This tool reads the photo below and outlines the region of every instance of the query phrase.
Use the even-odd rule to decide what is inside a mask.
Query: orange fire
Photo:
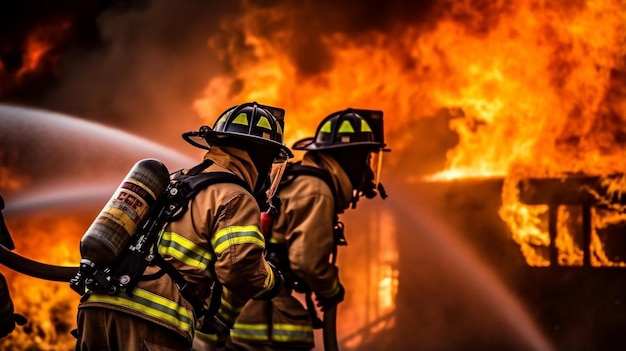
[[[27,325],[18,328],[8,336],[0,340],[0,349],[26,350],[30,349],[45,350],[71,350],[76,342],[69,332],[76,327],[75,319],[79,296],[69,288],[69,283],[45,281],[15,272],[1,265],[1,271],[7,278],[16,312],[24,315],[29,321]],[[16,244],[16,253],[38,261],[56,265],[69,266],[76,266],[79,258],[78,245],[81,236],[91,219],[42,214],[42,215],[7,220],[7,225]]]
[[[54,68],[59,58],[54,54],[53,50],[63,39],[67,34],[71,28],[71,23],[68,21],[59,21],[61,22],[41,25],[36,28],[29,33],[24,44],[24,51],[22,57],[22,66],[16,73],[17,80],[23,79],[24,76],[30,73],[37,72],[44,64]]]
[[[624,172],[626,119],[626,4],[620,0],[543,2],[518,0],[497,3],[478,9],[478,2],[469,1],[440,4],[441,18],[430,26],[416,25],[397,26],[385,33],[373,31],[354,36],[338,33],[325,35],[321,42],[332,54],[332,64],[323,72],[310,76],[299,75],[295,64],[282,50],[294,39],[289,31],[277,31],[271,39],[263,36],[267,20],[289,23],[291,12],[256,8],[237,20],[230,19],[222,24],[245,33],[246,55],[237,54],[236,46],[219,47],[211,40],[208,45],[228,57],[237,57],[230,63],[236,73],[212,79],[195,105],[200,114],[210,120],[220,112],[218,106],[252,100],[283,106],[287,111],[286,133],[290,142],[313,133],[316,123],[330,112],[350,106],[385,110],[389,144],[397,150],[419,146],[419,140],[405,142],[411,122],[431,116],[438,107],[460,110],[462,116],[451,119],[450,126],[459,136],[459,145],[448,151],[446,168],[426,179],[447,180],[471,177],[505,177],[500,214],[531,265],[546,265],[545,249],[549,242],[547,230],[540,217],[548,208],[520,204],[515,185],[519,179],[530,177],[563,176],[567,173],[606,174]],[[574,257],[579,252],[565,232],[557,244]],[[389,156],[395,167],[402,167],[402,160],[395,159],[393,153]],[[565,214],[560,216],[561,228],[565,228]]]
[[[9,150],[0,150],[0,190],[15,190],[23,187],[28,177],[24,175],[15,174],[14,170],[19,156],[17,152]]]

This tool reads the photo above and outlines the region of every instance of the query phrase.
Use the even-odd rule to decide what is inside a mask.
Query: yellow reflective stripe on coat
[[[208,340],[206,341],[217,342],[218,340],[218,336],[215,334],[210,334],[204,333],[200,331],[196,330],[194,338],[195,337],[201,339]]]
[[[210,252],[197,245],[188,239],[174,232],[162,232],[158,248],[159,255],[168,255],[178,260],[191,267],[193,267],[203,271],[206,271],[209,266],[209,264],[213,258]]]
[[[193,330],[194,316],[192,311],[174,302],[163,297],[139,288],[134,288],[132,297],[127,296],[123,291],[120,295],[94,294],[90,294],[88,302],[102,302],[124,307],[158,319],[174,326],[178,329],[187,333],[193,337]]]
[[[218,312],[222,318],[231,323],[233,323],[242,311],[243,307],[235,308],[226,300],[222,297],[220,306]]]
[[[253,243],[265,248],[265,242],[260,230],[257,226],[229,226],[218,231],[215,235],[211,242],[212,245],[216,254],[220,254],[232,245]]]
[[[263,286],[263,290],[256,294],[253,298],[257,298],[265,293],[269,290],[273,288],[275,283],[275,278],[274,271],[270,268],[268,263],[264,262],[267,274],[264,281]]]
[[[291,324],[277,323],[273,324],[272,333],[272,341],[282,342],[286,343],[293,342],[313,342],[314,337],[312,325],[299,325]],[[269,341],[268,331],[269,326],[266,324],[257,324],[235,323],[234,327],[231,331],[231,337],[244,340]]]

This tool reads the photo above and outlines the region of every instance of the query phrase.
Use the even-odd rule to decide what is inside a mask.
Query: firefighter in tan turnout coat
[[[283,144],[283,124],[284,110],[254,103],[245,103],[226,110],[218,119],[213,128],[203,127],[197,132],[183,133],[183,138],[193,145],[208,150],[202,163],[192,169],[196,172],[225,172],[236,175],[249,186],[248,190],[238,184],[226,182],[211,185],[201,190],[188,202],[188,208],[182,217],[166,225],[158,242],[158,251],[187,281],[198,299],[209,301],[212,283],[219,282],[223,287],[221,306],[216,318],[231,328],[233,323],[231,309],[240,309],[249,298],[270,298],[276,295],[282,283],[282,276],[264,259],[265,241],[260,229],[260,211],[251,190],[257,185],[264,184],[273,164],[284,164],[292,154]],[[131,296],[121,293],[113,295],[97,291],[87,293],[79,306],[76,350],[190,350],[197,326],[202,323],[194,308],[168,274],[159,274],[159,267],[149,266]]]
[[[312,300],[307,309],[292,295],[292,291],[315,295],[319,307],[324,311],[335,306],[344,300],[345,291],[340,279],[338,269],[329,257],[335,257],[337,245],[345,245],[342,224],[336,216],[351,206],[355,208],[359,196],[374,197],[378,190],[383,198],[387,196],[378,182],[380,171],[382,152],[387,150],[383,141],[383,111],[349,109],[331,114],[321,122],[314,137],[295,142],[293,150],[307,150],[301,162],[287,166],[278,195],[281,203],[280,212],[274,222],[268,246],[268,259],[276,264],[285,277],[285,286],[276,298],[269,301],[248,301],[231,331],[231,341],[228,348],[239,350],[306,350],[314,347],[314,328],[322,327],[315,313],[311,313],[314,308]]]

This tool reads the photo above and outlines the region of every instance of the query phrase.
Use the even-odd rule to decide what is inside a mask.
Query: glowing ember
[[[54,47],[66,34],[69,30],[71,26],[70,22],[66,21],[53,24],[43,25],[32,31],[29,35],[24,45],[24,51],[22,59],[22,65],[15,75],[20,79],[26,74],[37,71],[46,59],[48,64],[53,64],[59,59],[50,52]]]

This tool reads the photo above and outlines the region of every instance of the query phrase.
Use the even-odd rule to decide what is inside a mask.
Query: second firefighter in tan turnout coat
[[[328,258],[336,254],[336,246],[344,243],[342,225],[336,216],[357,202],[360,196],[375,197],[380,164],[379,160],[384,150],[382,111],[347,109],[330,115],[320,123],[315,137],[304,139],[294,144],[293,149],[306,151],[301,163],[288,165],[278,195],[282,203],[280,212],[274,223],[268,245],[268,260],[274,261],[285,277],[286,284],[277,297],[269,301],[248,301],[231,331],[231,342],[228,347],[235,350],[306,350],[314,348],[313,317],[292,294],[292,290],[314,293],[319,307],[324,311],[343,301],[345,292],[339,276],[339,270]]]

